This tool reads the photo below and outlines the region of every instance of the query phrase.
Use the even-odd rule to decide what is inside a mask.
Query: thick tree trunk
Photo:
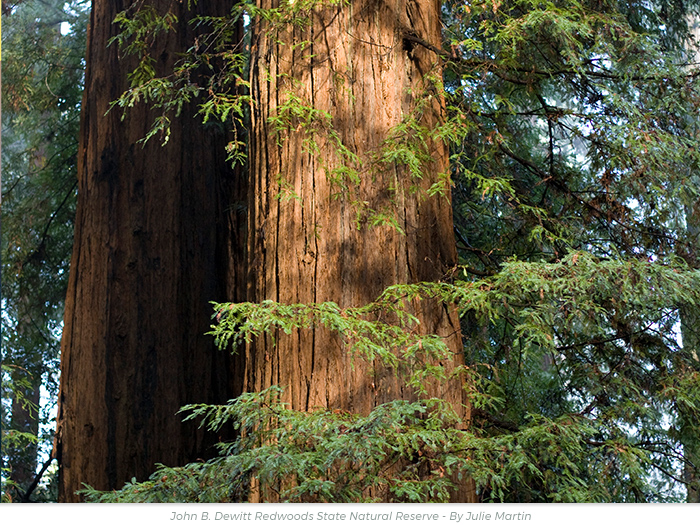
[[[414,43],[417,37],[439,48],[441,39],[438,0],[381,1],[361,0],[341,6],[315,9],[308,25],[271,34],[272,27],[258,23],[253,37],[251,87],[255,102],[252,129],[249,234],[249,300],[255,302],[270,299],[283,303],[318,303],[331,300],[343,307],[364,305],[376,299],[384,289],[392,284],[439,280],[457,263],[449,197],[426,198],[425,191],[448,167],[448,148],[443,142],[428,140],[419,147],[430,157],[422,164],[423,180],[412,180],[405,165],[375,159],[394,129],[412,114],[427,130],[441,122],[442,98],[426,76],[440,74],[437,55]],[[374,363],[353,361],[337,336],[319,328],[262,340],[248,347],[246,389],[254,392],[274,384],[285,388],[285,400],[293,409],[306,410],[322,407],[365,413],[390,400],[416,398],[403,377]],[[442,363],[448,369],[463,363],[459,319],[449,307],[425,301],[416,309],[423,331],[444,336],[454,354],[454,361]],[[358,207],[350,201],[366,202],[373,209],[392,208],[399,227],[358,225]],[[360,167],[360,185],[338,198],[339,187],[331,182],[331,173],[346,162]],[[430,394],[450,401],[467,422],[469,409],[460,383],[454,382],[439,386]],[[473,489],[467,483],[456,499],[474,500]],[[337,138],[358,158],[357,162],[340,153]],[[322,113],[288,110],[297,102]],[[274,7],[275,0],[260,0],[261,8]],[[408,187],[417,182],[422,191],[410,192]],[[319,149],[310,152],[309,140],[313,140]],[[324,121],[323,113],[331,114],[332,122]]]
[[[85,483],[102,490],[115,489],[133,477],[143,479],[153,472],[155,463],[179,465],[213,454],[210,437],[193,423],[183,424],[177,412],[183,404],[198,402],[224,402],[241,392],[232,358],[214,347],[212,338],[204,335],[210,328],[211,301],[241,300],[236,291],[242,277],[234,271],[242,265],[243,251],[234,203],[245,189],[225,163],[225,135],[213,125],[205,129],[195,115],[195,104],[187,106],[173,123],[169,144],[162,148],[155,138],[144,147],[136,142],[146,135],[154,116],[140,107],[128,112],[124,120],[116,109],[105,116],[110,104],[128,87],[127,76],[135,64],[133,59],[119,60],[117,44],[106,46],[119,29],[112,24],[117,12],[141,2],[94,0],[88,40],[86,83],[78,162],[79,192],[74,245],[63,335],[57,442],[61,501],[78,501],[75,493]],[[154,0],[150,2],[161,13],[170,8],[180,18],[175,32],[159,38],[153,50],[158,73],[169,73],[179,54],[190,48],[195,37],[184,2]],[[207,0],[196,7],[206,14],[224,14],[232,7],[228,0]]]

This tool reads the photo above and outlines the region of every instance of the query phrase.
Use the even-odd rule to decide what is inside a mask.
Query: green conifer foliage
[[[3,13],[2,168],[2,332],[3,392],[2,423],[3,497],[15,501],[26,500],[39,469],[52,452],[51,414],[58,388],[58,357],[62,318],[72,241],[76,183],[75,164],[84,60],[86,2],[41,2],[26,1],[3,5]],[[35,490],[32,500],[56,497]],[[42,389],[50,397],[48,403],[39,396]]]

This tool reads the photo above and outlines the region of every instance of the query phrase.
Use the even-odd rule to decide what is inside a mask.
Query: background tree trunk
[[[686,502],[691,503],[700,503],[700,443],[698,439],[700,435],[700,430],[697,419],[690,410],[684,409],[681,404],[680,413],[681,418],[680,432],[685,462],[683,471],[687,489]],[[680,309],[681,319],[681,333],[683,345],[683,351],[677,365],[681,372],[689,373],[694,369],[700,368],[700,313],[696,306],[687,306]],[[700,267],[697,248],[700,240],[700,202],[693,206],[686,206],[686,216],[688,252],[684,254],[686,262],[694,269]]]
[[[271,27],[257,21],[252,43],[252,92],[255,103],[252,128],[249,234],[249,301],[274,300],[285,304],[333,301],[344,307],[364,305],[376,299],[383,290],[392,284],[439,280],[457,263],[450,198],[430,198],[407,190],[413,183],[405,165],[373,160],[401,120],[418,112],[417,122],[430,129],[442,121],[442,97],[424,77],[430,73],[439,77],[438,56],[414,43],[415,36],[439,48],[441,40],[439,2],[434,0],[379,2],[364,0],[339,7],[320,8],[312,13],[310,26],[282,29],[280,33],[270,35]],[[258,341],[249,347],[246,362],[246,390],[257,391],[274,384],[285,388],[285,401],[298,411],[324,407],[366,414],[375,407],[390,400],[416,398],[401,376],[378,365],[351,358],[339,339],[325,329],[316,328]],[[330,181],[329,172],[348,162],[339,152],[333,132],[362,163],[361,181],[353,196],[375,209],[391,208],[404,235],[392,226],[357,225],[357,207],[349,196],[333,198],[341,190]],[[416,309],[423,331],[446,337],[455,359],[442,364],[449,369],[463,362],[459,320],[454,310],[425,300]],[[424,178],[418,184],[424,192],[448,167],[448,147],[442,142],[429,140],[423,146],[431,159],[422,165]],[[430,394],[450,401],[467,421],[469,416],[463,390],[457,381],[438,387]],[[287,110],[296,101],[332,116],[331,126],[321,115]],[[473,489],[465,486],[456,499],[474,500]],[[273,7],[273,0],[260,0],[261,8]],[[318,152],[309,152],[310,138],[318,145]],[[283,123],[283,129],[276,131],[270,119]]]
[[[31,387],[23,392],[24,400],[19,400],[15,394],[12,399],[12,428],[39,437],[39,415],[41,375],[37,376],[31,376]],[[10,479],[20,487],[23,493],[30,486],[36,475],[38,462],[38,446],[36,442],[27,444],[20,450],[11,448],[7,453],[10,458]]]
[[[18,446],[7,451],[11,469],[9,478],[20,487],[22,494],[30,486],[36,475],[38,465],[40,409],[42,377],[44,370],[44,364],[41,358],[26,352],[19,356],[15,355],[14,360],[22,363],[22,368],[13,368],[13,378],[12,382],[20,388],[20,392],[13,392],[11,408],[11,428],[37,437],[37,442],[20,442]],[[19,307],[16,311],[18,315],[14,329],[16,338],[24,342],[25,348],[36,347],[41,347],[43,342],[37,341],[37,323],[32,317],[32,303],[29,289],[35,284],[39,287],[36,279],[30,278],[30,282],[21,288],[27,288],[20,294]],[[25,388],[22,380],[27,382]]]
[[[128,86],[127,75],[135,66],[134,59],[119,59],[117,45],[106,45],[120,29],[112,24],[117,12],[139,3],[94,1],[88,39],[86,83],[78,160],[79,193],[74,245],[62,343],[62,372],[58,419],[57,454],[60,466],[60,501],[77,501],[75,493],[85,483],[102,490],[115,489],[133,477],[144,479],[153,472],[155,463],[177,465],[212,455],[212,437],[192,423],[184,424],[176,413],[184,403],[221,403],[239,394],[241,386],[233,358],[215,348],[212,338],[204,335],[210,328],[211,301],[241,300],[237,288],[245,274],[241,274],[244,253],[235,201],[245,194],[244,181],[225,164],[225,135],[217,126],[202,127],[194,103],[185,107],[172,126],[172,134],[165,148],[155,138],[144,147],[136,142],[145,136],[153,121],[153,115],[140,107],[128,112],[122,122],[120,111],[105,112]],[[179,54],[189,49],[195,37],[185,3],[156,0],[149,2],[161,13],[170,8],[178,17],[177,31],[158,38],[152,52],[159,74],[169,74]],[[203,14],[224,14],[232,7],[228,0],[206,0],[195,7]]]
[[[681,439],[685,461],[683,474],[687,489],[686,503],[700,503],[700,428],[696,419],[689,413],[681,409],[680,414],[682,422],[680,429]],[[681,372],[686,372],[695,368],[697,371],[700,360],[700,313],[697,307],[687,306],[681,309],[681,333],[683,345],[685,363],[681,361],[678,365]],[[685,205],[685,216],[687,240],[688,245],[686,253],[681,254],[689,266],[696,269],[700,268],[700,202],[696,202],[692,205]],[[700,35],[700,18],[692,15],[688,21],[692,35],[697,39]],[[698,50],[690,48],[690,53],[695,55],[695,63],[700,57]],[[690,178],[694,183],[698,183],[698,178],[691,173]],[[697,130],[696,123],[696,134],[700,135]]]

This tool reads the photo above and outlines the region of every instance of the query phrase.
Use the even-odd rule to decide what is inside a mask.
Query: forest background
[[[404,190],[425,199],[451,199],[459,264],[434,282],[391,288],[368,310],[357,313],[325,303],[285,310],[278,304],[218,303],[215,310],[218,341],[237,344],[267,330],[315,330],[317,325],[331,326],[366,357],[390,360],[396,340],[423,350],[433,339],[413,338],[413,321],[365,325],[367,312],[387,311],[402,320],[401,297],[431,297],[455,305],[460,314],[470,415],[469,428],[456,430],[450,408],[428,400],[385,404],[365,415],[284,408],[273,388],[213,410],[199,404],[193,412],[208,415],[213,430],[237,420],[246,431],[209,461],[180,468],[163,467],[146,483],[134,482],[118,493],[87,492],[87,497],[108,501],[223,501],[249,497],[251,475],[261,483],[260,494],[288,500],[359,500],[376,497],[407,502],[448,499],[459,474],[471,480],[478,501],[699,501],[700,399],[698,344],[700,286],[697,253],[700,232],[697,63],[693,31],[699,5],[691,2],[581,2],[487,1],[442,3],[442,46],[407,32],[398,45],[407,54],[429,52],[440,59],[442,75],[426,84],[444,100],[444,118],[429,128],[409,113],[377,153],[383,162],[401,166],[419,182],[425,174],[424,143],[449,144],[449,172]],[[54,501],[58,496],[53,421],[59,388],[59,355],[77,199],[78,147],[86,61],[86,32],[89,2],[3,1],[2,156],[2,334],[3,356],[2,448],[4,501]],[[250,41],[224,26],[250,32],[258,20],[303,26],[316,10],[344,8],[341,3],[285,2],[277,12],[242,3],[208,18],[189,16],[212,40],[182,49],[180,75],[212,63],[196,91],[178,75],[161,77],[150,65],[150,45],[178,22],[137,2],[119,17],[120,36],[110,47],[135,58],[128,92],[113,97],[121,107],[155,104],[149,147],[165,150],[173,144],[157,145],[184,119],[177,109],[193,98],[206,124],[223,130],[227,139],[218,156],[236,166],[248,166],[250,115],[246,113]],[[391,211],[354,200],[363,229],[398,228]],[[294,125],[330,133],[322,115],[301,103],[286,107]],[[415,355],[403,354],[418,388],[435,370]],[[340,193],[352,201],[356,182],[349,171],[335,174]],[[280,111],[274,123],[281,134],[293,124]],[[289,189],[272,197],[294,203],[294,188]],[[161,318],[161,331],[179,321]],[[339,151],[352,164],[352,152]],[[387,473],[386,465],[404,465]]]

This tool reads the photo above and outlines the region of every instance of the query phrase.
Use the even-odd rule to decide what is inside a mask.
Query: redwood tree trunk
[[[158,462],[174,466],[212,455],[212,438],[191,423],[183,424],[177,412],[183,404],[196,402],[223,403],[241,391],[231,356],[214,348],[212,337],[204,335],[210,328],[211,301],[240,300],[236,289],[243,257],[234,202],[244,194],[243,182],[225,165],[225,135],[213,125],[205,129],[195,115],[195,104],[187,105],[173,124],[169,143],[163,148],[155,138],[144,147],[136,142],[146,135],[154,116],[141,107],[128,112],[122,122],[119,109],[106,114],[110,104],[128,87],[127,75],[135,65],[134,59],[119,60],[117,44],[106,45],[119,30],[112,23],[117,12],[140,2],[94,0],[88,40],[86,83],[78,162],[79,192],[74,245],[63,335],[57,442],[57,454],[60,466],[60,501],[76,501],[83,482],[103,491],[118,488],[133,477],[144,480]],[[191,47],[195,37],[184,2],[153,0],[149,3],[161,13],[170,8],[178,17],[177,32],[159,38],[153,50],[158,73],[169,73],[179,54]],[[206,14],[223,14],[231,8],[230,0],[206,0],[195,8]]]
[[[270,36],[271,27],[258,22],[252,43],[252,93],[255,101],[252,128],[249,234],[249,301],[256,302],[269,299],[288,304],[333,301],[344,307],[364,305],[376,299],[386,286],[442,279],[457,261],[449,196],[426,198],[425,191],[448,167],[448,147],[441,141],[428,140],[422,146],[429,159],[423,162],[419,193],[407,189],[415,183],[404,164],[378,161],[376,157],[397,126],[411,115],[428,130],[441,122],[444,101],[426,76],[440,74],[438,56],[414,42],[419,39],[439,48],[441,40],[439,4],[437,0],[387,1],[359,0],[340,7],[317,8],[311,15],[310,25],[285,28]],[[353,361],[337,336],[319,328],[258,341],[249,347],[246,362],[246,389],[255,392],[274,384],[285,388],[285,401],[298,411],[322,407],[365,413],[390,400],[415,398],[413,392],[394,371],[385,369],[377,363]],[[423,331],[444,336],[454,355],[454,361],[442,363],[448,369],[463,363],[459,319],[452,309],[426,301],[416,309]],[[338,199],[339,186],[332,184],[330,174],[349,159],[340,153],[335,135],[358,158],[349,162],[359,169],[361,183]],[[375,209],[390,208],[402,232],[392,226],[371,226],[361,219],[359,229],[355,200]],[[457,381],[438,387],[430,394],[451,401],[466,422],[469,410],[461,386]],[[296,101],[332,116],[331,124],[321,114],[287,110]],[[456,498],[474,500],[473,489],[465,485]],[[276,7],[276,0],[259,0],[262,8]],[[315,142],[319,150],[310,152],[309,139]]]

